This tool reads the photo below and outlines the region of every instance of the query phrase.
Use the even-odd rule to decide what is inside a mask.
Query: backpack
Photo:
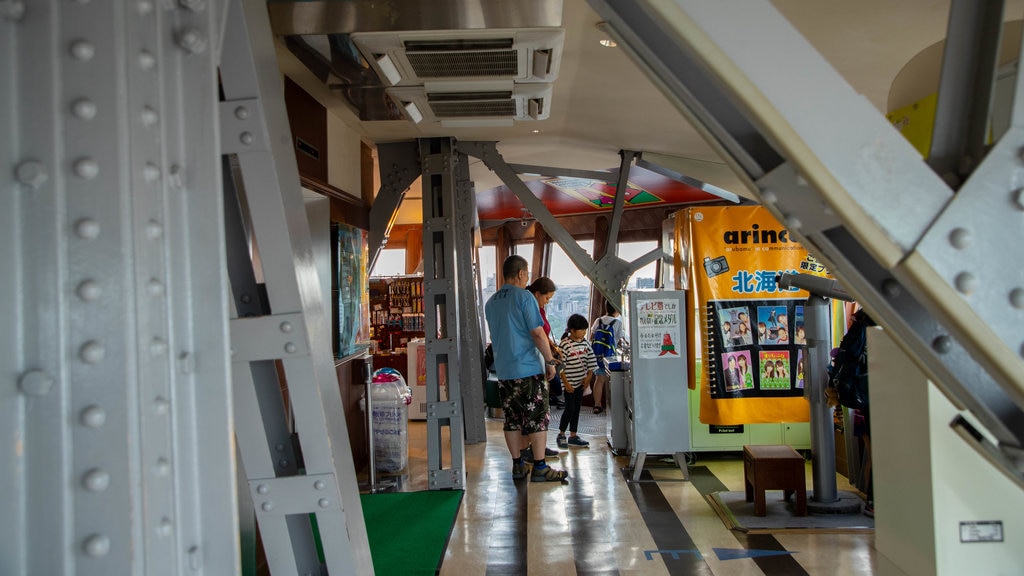
[[[600,358],[607,357],[615,355],[615,346],[614,335],[612,330],[614,321],[610,322],[606,325],[602,323],[599,318],[596,326],[593,330],[592,337],[592,347],[595,357]]]
[[[869,402],[868,387],[866,333],[867,322],[858,319],[853,322],[841,341],[832,364],[828,369],[829,385],[836,390],[840,404],[848,408],[867,410]]]

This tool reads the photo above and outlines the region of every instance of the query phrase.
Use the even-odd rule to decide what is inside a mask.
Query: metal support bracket
[[[304,316],[300,313],[293,313],[258,317],[239,318],[231,320],[232,362],[237,364],[263,360],[273,360],[288,357],[304,356],[309,354],[308,337],[306,333]]]
[[[278,478],[250,479],[249,484],[250,493],[255,506],[257,516],[283,516],[341,509],[340,495],[334,475],[328,474],[297,476]]]

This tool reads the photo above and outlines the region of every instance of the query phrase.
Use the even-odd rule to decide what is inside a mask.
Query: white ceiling
[[[329,106],[371,143],[379,143],[428,136],[453,136],[462,140],[497,140],[506,162],[586,169],[603,169],[618,166],[620,148],[640,151],[674,167],[677,171],[743,195],[749,195],[725,164],[680,113],[632,63],[621,48],[605,48],[597,42],[606,36],[598,27],[600,19],[584,0],[564,0],[563,25],[566,32],[560,74],[555,84],[549,120],[521,123],[509,128],[446,129],[403,121],[359,122],[346,106],[322,87],[310,86],[310,75],[285,51],[279,50],[283,70],[310,90],[334,100]],[[897,75],[915,56],[944,38],[950,4],[949,0],[774,0],[772,4],[814,45],[856,91],[864,95],[882,114],[890,109],[890,92]],[[933,92],[937,70],[923,75],[920,95],[903,85],[894,109]],[[500,181],[476,160],[471,170],[478,192],[499,185]],[[1024,0],[1007,0],[1006,20],[1017,20],[1024,16]]]

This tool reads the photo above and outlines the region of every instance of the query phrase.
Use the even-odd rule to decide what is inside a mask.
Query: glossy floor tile
[[[535,483],[511,480],[511,460],[503,438],[500,420],[487,419],[488,442],[466,446],[467,489],[439,571],[444,576],[497,575],[711,575],[720,576],[773,575],[866,575],[875,574],[874,534],[797,533],[749,534],[727,529],[704,497],[714,490],[743,490],[743,467],[740,453],[699,453],[687,480],[670,459],[650,457],[640,482],[628,481],[629,457],[613,455],[602,432],[603,414],[588,425],[590,448],[571,448],[547,462],[570,473],[569,483]],[[426,423],[410,422],[410,463],[407,473],[397,479],[399,491],[427,490]],[[857,491],[841,476],[837,477],[839,490]],[[807,483],[812,486],[811,465],[807,462]],[[549,432],[549,446],[555,448],[555,432]]]

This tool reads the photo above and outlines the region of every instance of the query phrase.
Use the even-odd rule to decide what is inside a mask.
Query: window
[[[380,253],[372,271],[370,275],[375,277],[384,276],[396,276],[405,275],[405,263],[406,255],[404,249],[383,249]]]
[[[580,314],[590,322],[589,314],[591,283],[589,279],[580,272],[564,251],[557,243],[552,243],[551,260],[549,276],[555,283],[557,290],[551,301],[546,305],[545,312],[551,325],[552,337],[558,342],[566,328],[566,320],[573,314]],[[580,245],[588,254],[592,254],[593,246],[593,240],[579,241]]]

